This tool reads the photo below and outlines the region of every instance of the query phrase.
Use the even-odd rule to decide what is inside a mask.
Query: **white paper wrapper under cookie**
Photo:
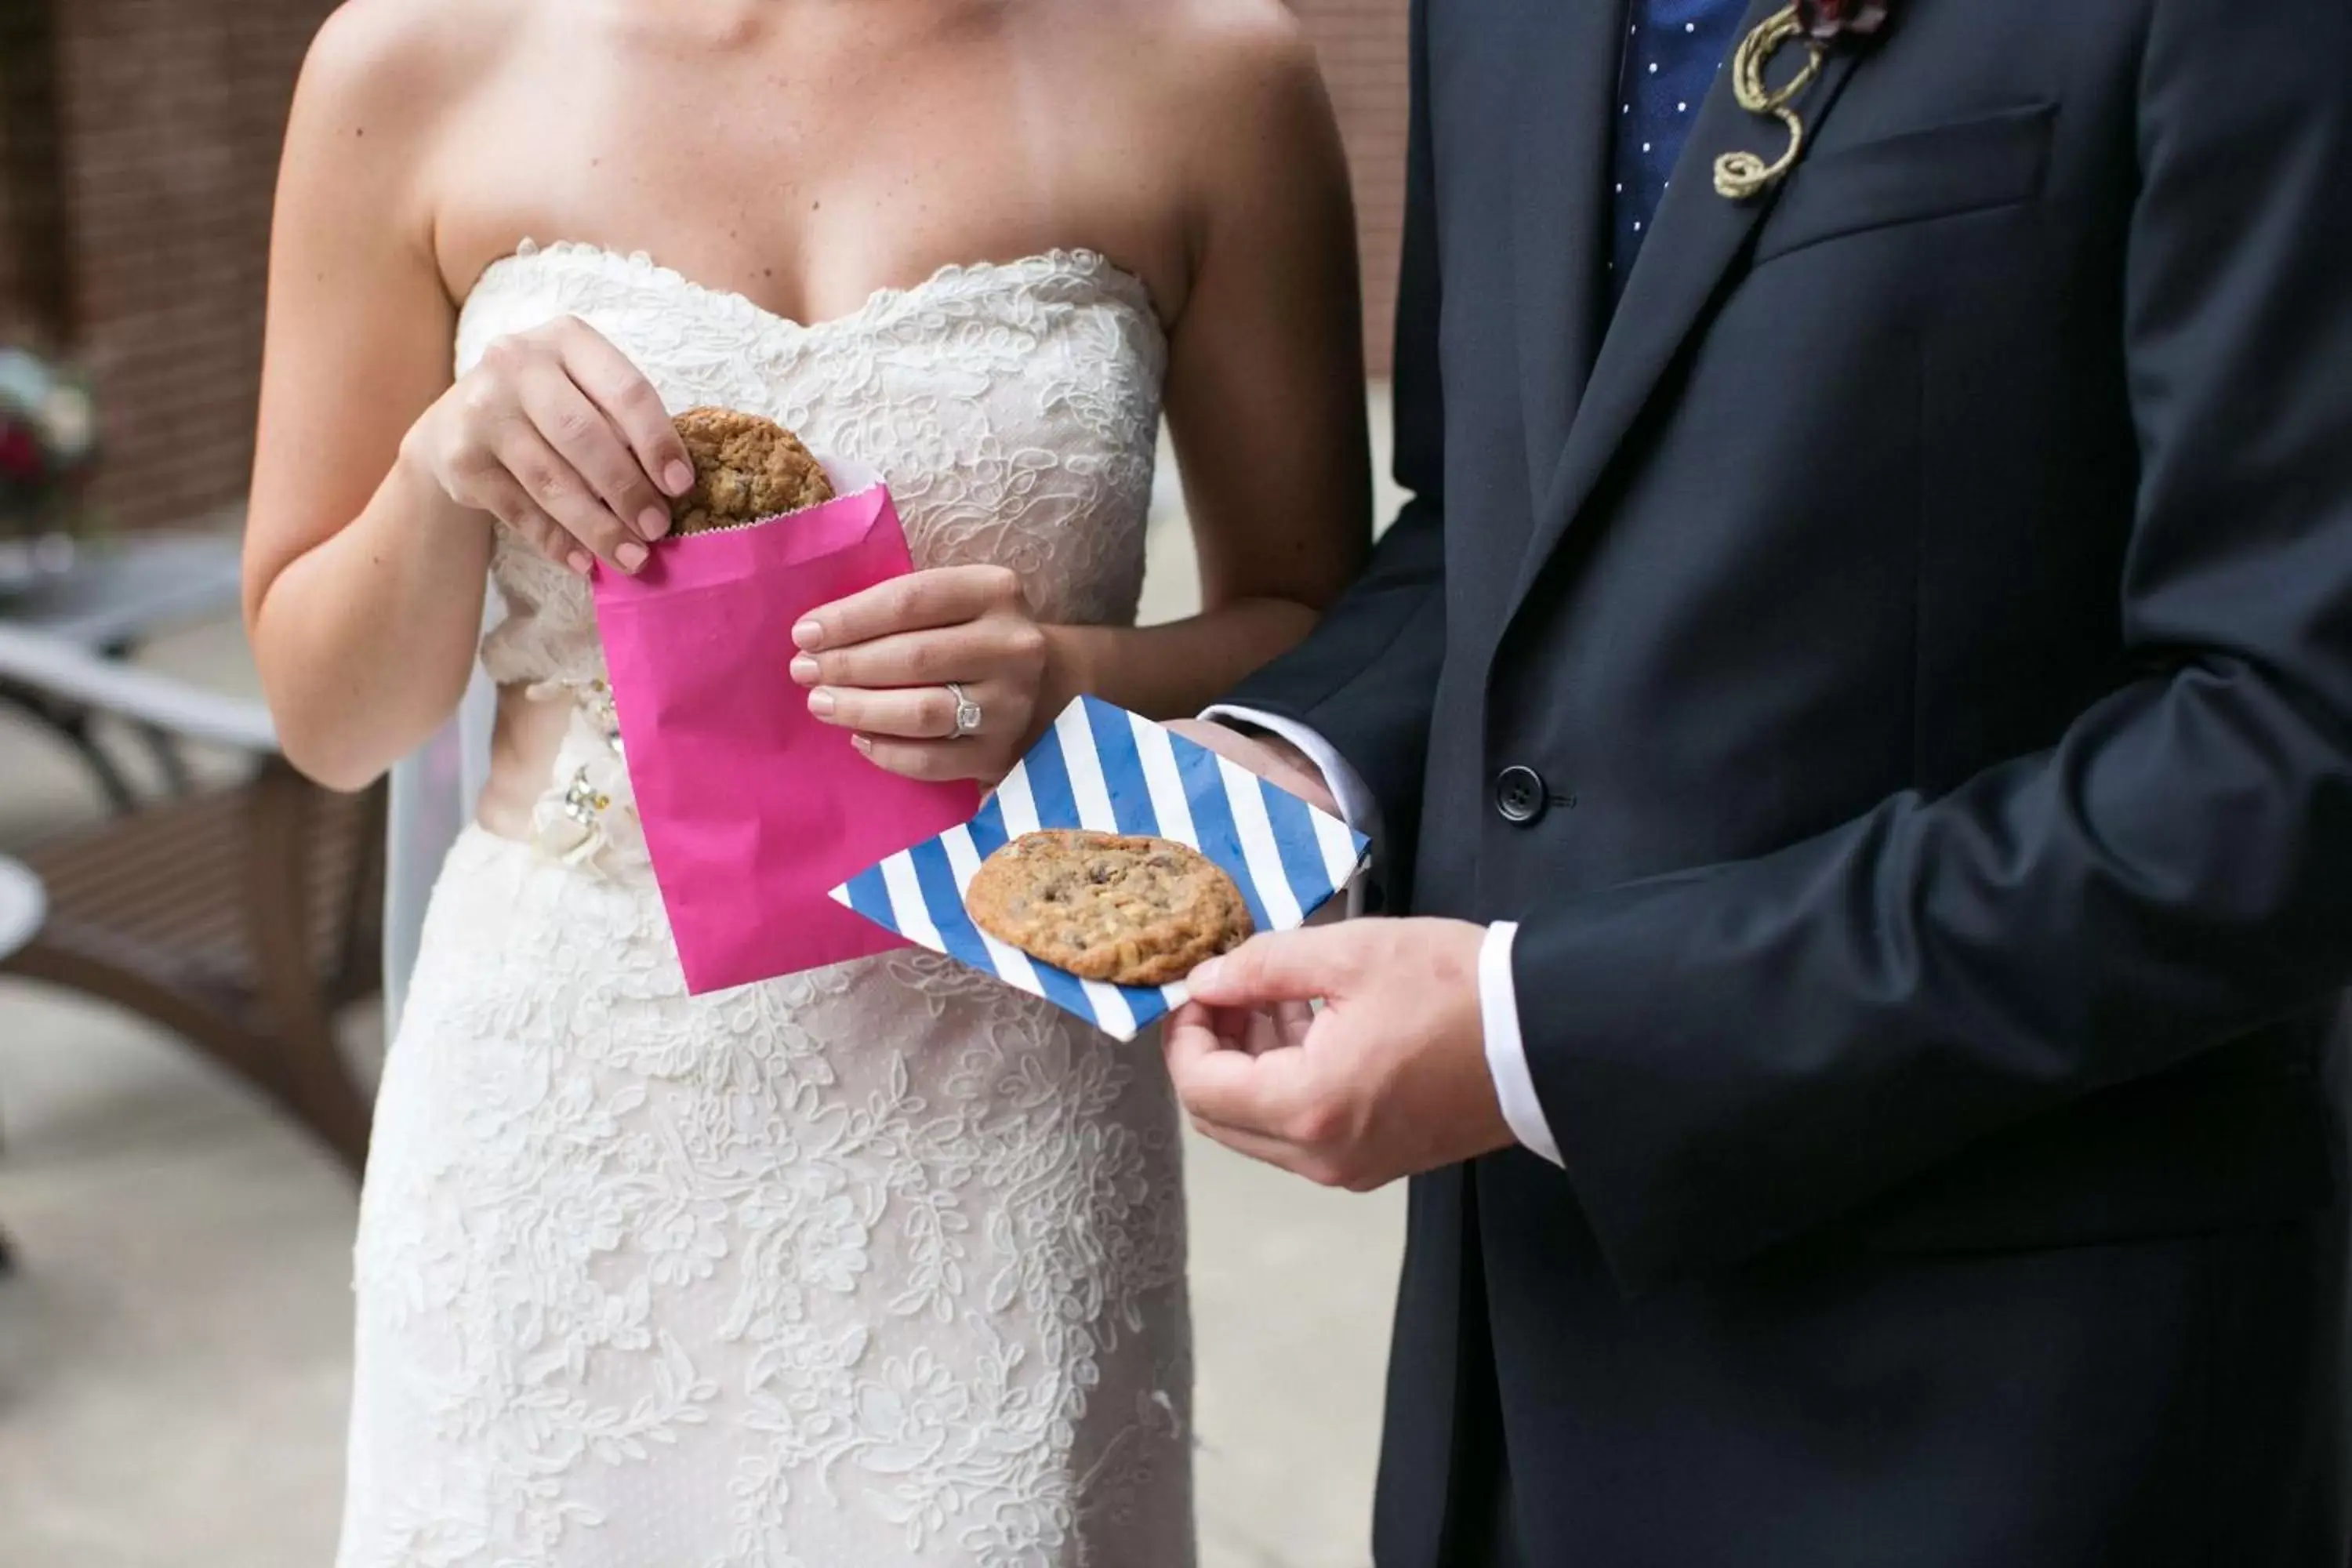
[[[1234,878],[1260,931],[1292,930],[1348,885],[1362,864],[1368,840],[1337,819],[1160,725],[1088,696],[1074,701],[970,821],[886,859],[834,890],[834,899],[891,931],[1046,999],[1123,1041],[1182,1003],[1188,994],[1182,981],[1159,987],[1129,987],[1084,980],[1054,968],[979,930],[965,910],[962,895],[983,858],[1009,839],[1037,829],[1083,829],[1166,837],[1196,847]]]
[[[870,466],[847,459],[832,458],[812,452],[833,486],[836,499],[857,494],[883,485],[883,477],[879,470]]]

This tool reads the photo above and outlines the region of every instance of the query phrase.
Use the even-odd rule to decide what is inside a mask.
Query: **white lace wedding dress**
[[[1152,1568],[1192,1563],[1189,1336],[1177,1121],[1158,1051],[1102,1037],[1041,1003],[925,954],[892,955],[699,999],[686,996],[616,752],[590,598],[582,580],[503,541],[493,571],[510,615],[484,645],[489,674],[576,708],[530,844],[467,830],[443,871],[380,1097],[356,1255],[357,1364],[341,1568],[855,1568],[885,1564]],[[1060,621],[1130,622],[1138,599],[1166,344],[1139,283],[1088,252],[958,268],[805,328],[638,258],[565,245],[525,250],[488,269],[462,314],[460,367],[498,337],[572,312],[604,331],[649,374],[674,409],[711,403],[778,417],[824,453],[873,465],[891,482],[919,565],[991,561],[1017,568],[1039,613]]]

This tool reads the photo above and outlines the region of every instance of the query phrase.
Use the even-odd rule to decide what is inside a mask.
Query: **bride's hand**
[[[683,495],[692,487],[694,470],[658,393],[626,356],[577,318],[566,317],[490,343],[478,363],[421,416],[402,443],[400,462],[461,508],[495,514],[549,558],[585,574],[593,555],[627,573],[643,566],[648,545],[671,525],[667,497]]]
[[[1078,689],[1064,646],[1026,608],[1016,574],[1002,566],[974,565],[918,571],[814,610],[793,629],[802,653],[792,662],[792,679],[811,689],[807,700],[812,715],[853,732],[852,742],[877,764],[894,773],[922,780],[977,779],[993,784],[1006,773],[1060,706]],[[951,682],[980,712],[978,730],[959,735]]]

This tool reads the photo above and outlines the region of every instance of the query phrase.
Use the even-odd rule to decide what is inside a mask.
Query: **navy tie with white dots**
[[[1613,234],[1610,287],[1612,300],[1622,290],[1706,91],[1730,52],[1737,26],[1746,8],[1744,0],[1628,0],[1612,180]]]

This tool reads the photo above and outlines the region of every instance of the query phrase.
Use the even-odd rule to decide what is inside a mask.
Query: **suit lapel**
[[[1727,200],[1713,188],[1713,165],[1719,153],[1745,148],[1775,159],[1787,139],[1779,121],[1751,114],[1738,106],[1727,64],[1713,82],[1606,332],[1553,469],[1535,489],[1538,510],[1517,590],[1522,597],[1580,511],[1777,195],[1777,187],[1748,201]],[[1853,64],[1855,49],[1832,48],[1819,77],[1794,104],[1811,143]],[[1783,0],[1751,0],[1739,29],[1742,36],[1782,5]],[[1777,83],[1791,69],[1798,45],[1790,44],[1770,76]],[[1581,154],[1587,162],[1601,163],[1589,144]]]
[[[1603,326],[1604,269],[1611,247],[1607,189],[1624,30],[1624,0],[1534,0],[1519,7],[1519,37],[1512,83],[1515,137],[1512,204],[1517,334],[1531,500],[1545,494],[1571,427]]]

